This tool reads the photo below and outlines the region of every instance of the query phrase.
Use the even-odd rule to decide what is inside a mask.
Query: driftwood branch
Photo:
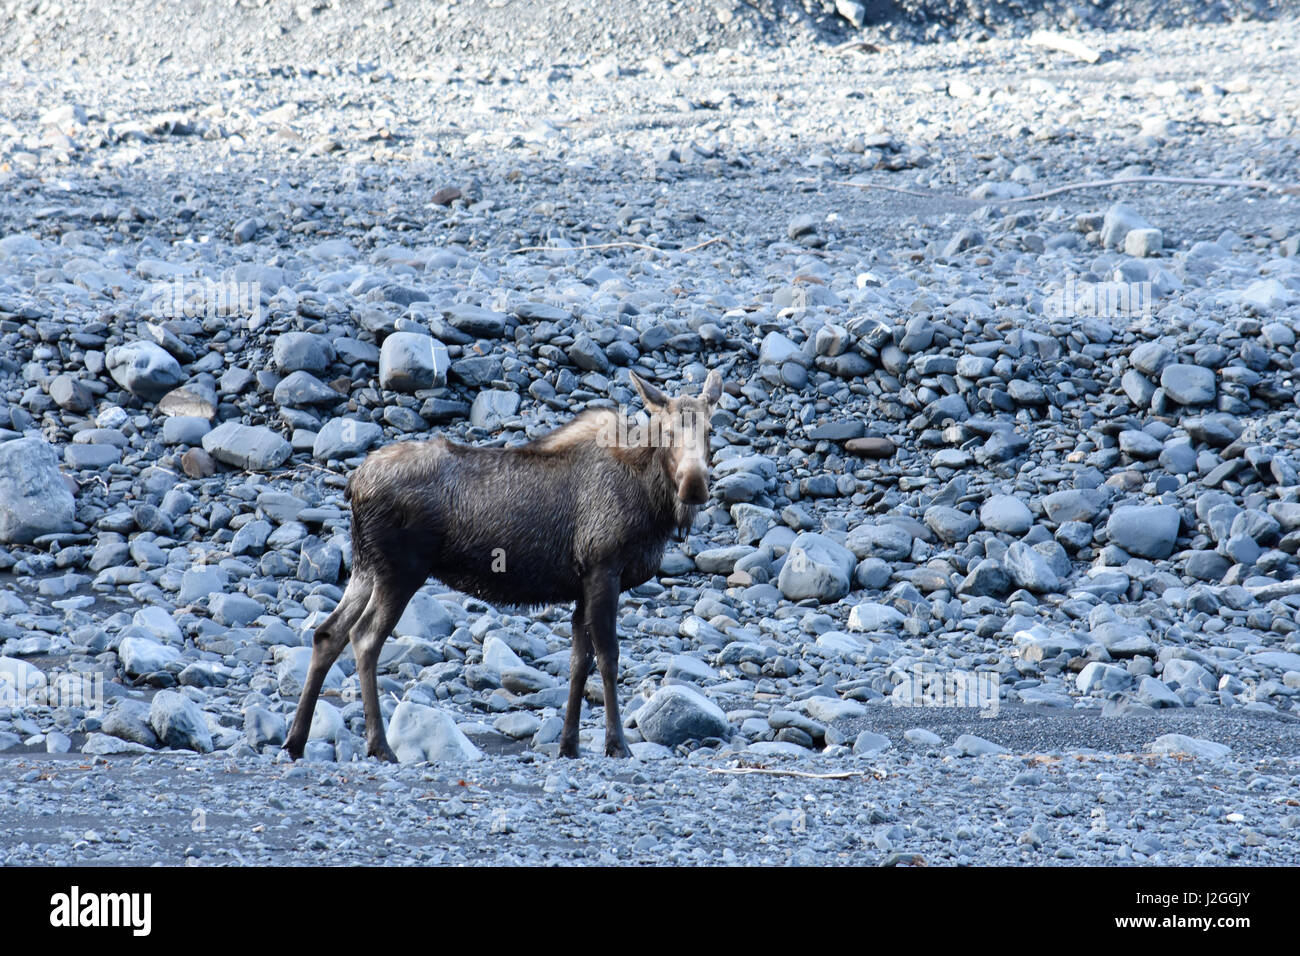
[[[719,236],[686,248],[674,249],[648,244],[629,241],[623,241],[567,247],[547,246],[529,246],[508,250],[512,254],[531,252],[577,252],[624,248],[639,249],[669,253],[690,253],[714,244],[725,241],[725,237]]]
[[[738,768],[710,768],[707,773],[714,774],[747,775],[761,775],[802,778],[824,780],[845,780],[861,778],[884,779],[884,774],[877,770],[837,772],[833,773],[816,773],[787,769],[781,769],[761,767],[740,767]]]
[[[1040,192],[1018,197],[982,199],[875,183],[840,180],[801,180],[801,182],[894,192],[923,198],[972,203],[978,205],[1005,205],[1038,201],[1072,191],[1133,184],[1153,183],[1224,188],[1242,188],[1296,195],[1300,195],[1300,184],[1277,183],[1263,180],[1243,180],[1197,177],[1151,176],[1132,176],[1070,183]]]
[[[1270,181],[1191,177],[1155,176],[1133,176],[1068,184],[1038,193],[1024,196],[992,201],[996,203],[1012,203],[1036,201],[1069,191],[1094,188],[1099,188],[1132,183],[1156,183],[1223,188],[1240,188],[1300,194],[1300,185],[1274,183]]]

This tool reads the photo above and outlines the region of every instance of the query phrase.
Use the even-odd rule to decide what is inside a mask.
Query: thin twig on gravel
[[[429,801],[448,802],[454,799],[459,799],[462,803],[472,804],[487,803],[487,797],[469,797],[457,794],[446,795],[434,794],[430,793],[413,798],[419,801]]]
[[[983,205],[1004,205],[1037,201],[1071,191],[1130,184],[1152,183],[1229,188],[1236,187],[1300,195],[1300,184],[1278,183],[1260,180],[1243,180],[1191,177],[1153,176],[1132,176],[1109,179],[1070,183],[1041,192],[1018,197],[985,199],[912,189],[884,184],[837,180],[819,180],[805,179],[798,182],[888,191],[925,198],[967,202]]]
[[[1013,203],[1035,201],[1073,190],[1105,187],[1130,183],[1157,183],[1225,188],[1235,187],[1288,193],[1300,195],[1300,185],[1257,180],[1246,180],[1214,178],[1143,175],[1068,184],[1035,194],[993,201],[997,203]]]
[[[622,248],[630,248],[661,252],[691,253],[716,243],[726,241],[724,237],[718,236],[693,246],[679,249],[672,249],[654,245],[627,241],[623,241],[567,247],[545,246],[530,246],[507,250],[511,254],[517,254],[529,252],[575,252]]]
[[[884,779],[886,775],[877,770],[836,772],[837,773],[816,773],[787,769],[779,769],[760,767],[741,767],[737,768],[710,768],[707,773],[714,774],[749,775],[754,774],[787,777],[792,777],[827,780],[844,780],[858,778]]]
[[[883,52],[883,48],[873,43],[859,39],[852,39],[832,47],[830,52],[836,55],[840,55],[850,52],[877,53]]]

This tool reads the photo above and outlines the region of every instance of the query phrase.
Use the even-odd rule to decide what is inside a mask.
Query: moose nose
[[[698,471],[689,471],[679,478],[678,495],[683,503],[691,505],[701,505],[707,502],[708,496],[707,482],[704,475]]]

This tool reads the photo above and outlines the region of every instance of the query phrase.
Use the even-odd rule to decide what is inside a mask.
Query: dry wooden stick
[[[718,236],[693,246],[679,249],[669,249],[654,245],[629,241],[623,241],[567,247],[545,246],[527,246],[507,251],[512,254],[531,252],[574,252],[621,248],[645,249],[649,251],[687,253],[697,251],[713,244],[725,241],[725,237]]]
[[[801,184],[829,185],[878,190],[904,194],[924,198],[953,200],[980,203],[984,202],[967,197],[956,196],[930,191],[918,190],[878,183],[868,183],[838,180],[824,180],[802,179],[796,181]]]
[[[742,767],[738,768],[710,768],[707,773],[714,774],[749,775],[754,774],[787,777],[791,777],[826,780],[845,780],[849,779],[871,777],[875,779],[884,779],[884,774],[879,771],[851,771],[821,774],[795,770],[758,767]]]
[[[853,39],[841,43],[831,48],[831,53],[838,55],[848,52],[859,51],[869,53],[878,53],[883,52],[883,48],[871,42],[859,39]]]
[[[418,801],[435,801],[448,802],[455,799],[458,799],[465,803],[472,804],[487,803],[487,797],[478,797],[466,796],[459,794],[453,794],[445,795],[433,793],[427,793],[415,798]]]
[[[994,200],[993,203],[1011,203],[1035,201],[1073,190],[1104,187],[1132,183],[1157,183],[1228,188],[1234,187],[1300,194],[1300,185],[1276,183],[1260,180],[1238,180],[1215,178],[1158,176],[1134,176],[1120,178],[1100,180],[1068,184],[1035,194],[1001,200]]]
[[[884,184],[836,180],[821,181],[805,179],[798,182],[887,191],[925,198],[967,202],[982,205],[1003,205],[1036,201],[1071,191],[1129,184],[1157,183],[1228,188],[1234,187],[1272,191],[1300,196],[1300,185],[1262,181],[1191,177],[1153,176],[1134,176],[1118,178],[1070,183],[1041,192],[1019,197],[985,199],[912,189]]]

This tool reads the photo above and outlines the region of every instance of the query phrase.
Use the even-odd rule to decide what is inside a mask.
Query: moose
[[[710,419],[722,394],[722,378],[716,369],[708,375],[698,396],[672,397],[632,372],[632,381],[650,415],[634,421],[609,408],[590,409],[538,439],[513,447],[474,447],[437,438],[391,444],[371,453],[348,480],[344,494],[351,506],[352,573],[340,602],[313,635],[313,652],[285,750],[296,761],[303,753],[317,699],[327,672],[349,640],[353,646],[363,702],[368,755],[390,761],[397,760],[386,739],[375,673],[381,648],[415,592],[432,576],[455,589],[495,604],[524,608],[574,601],[569,695],[560,745],[561,756],[578,757],[580,712],[587,678],[595,661],[601,675],[606,722],[605,749],[607,756],[630,757],[619,714],[617,610],[620,593],[644,583],[658,572],[665,544],[674,532],[685,534],[709,496]]]

